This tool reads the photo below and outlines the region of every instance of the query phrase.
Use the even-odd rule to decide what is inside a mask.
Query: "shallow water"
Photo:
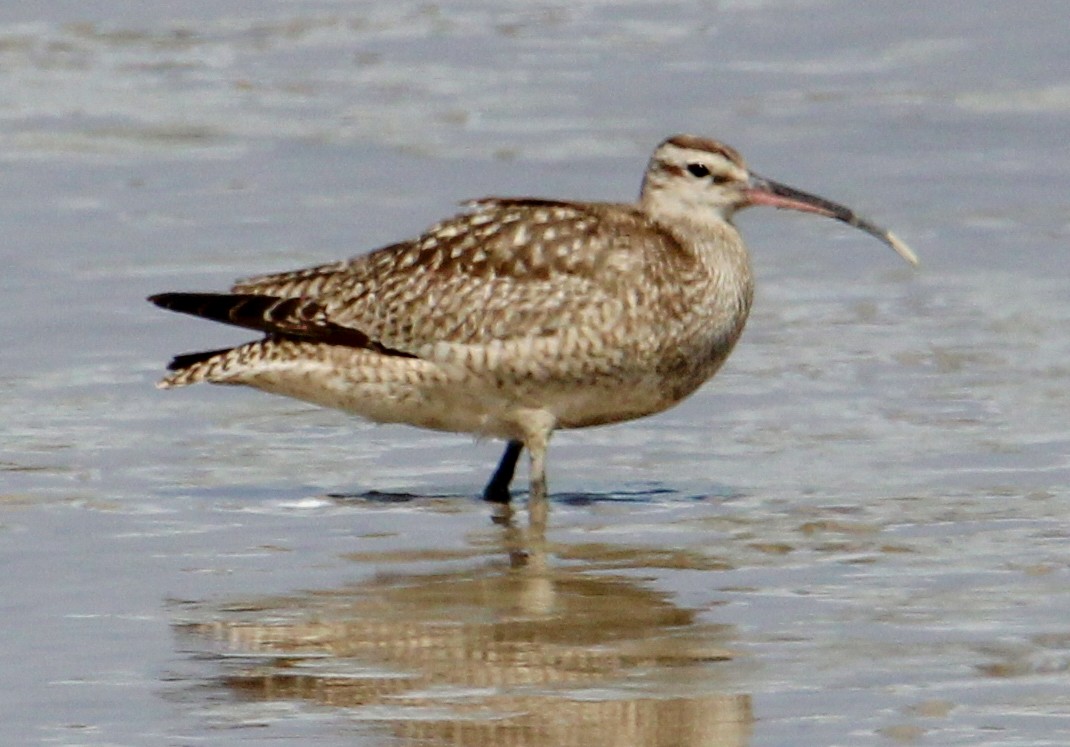
[[[1070,490],[1070,287],[1068,280],[1070,84],[1063,3],[631,2],[393,4],[313,1],[189,3],[175,9],[44,3],[0,9],[0,223],[5,227],[0,324],[0,615],[0,743],[9,744],[147,745],[263,743],[474,745],[1066,745],[1070,728]],[[756,210],[739,217],[759,275],[756,308],[740,346],[716,380],[674,411],[623,426],[557,435],[550,456],[552,510],[546,536],[531,533],[523,516],[501,523],[476,498],[501,445],[395,427],[379,427],[254,392],[204,387],[165,393],[151,387],[170,354],[245,340],[243,333],[156,311],[142,299],[164,289],[222,288],[233,278],[347,256],[415,233],[468,197],[497,193],[631,199],[652,145],[677,130],[714,135],[740,148],[759,173],[845,202],[894,229],[922,255],[916,272],[870,238],[827,221]]]

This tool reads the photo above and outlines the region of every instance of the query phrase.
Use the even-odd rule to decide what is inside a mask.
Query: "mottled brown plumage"
[[[230,349],[176,357],[162,388],[201,382],[244,385],[350,411],[375,420],[504,438],[511,443],[485,493],[491,500],[508,501],[508,486],[522,444],[532,455],[532,497],[545,497],[544,455],[552,430],[618,422],[661,411],[686,397],[717,371],[738,339],[748,315],[753,291],[747,252],[730,219],[736,210],[758,203],[835,217],[879,237],[913,262],[913,255],[894,237],[841,206],[750,174],[738,152],[716,141],[680,135],[663,142],[651,158],[638,204],[582,203],[532,199],[488,198],[471,203],[469,211],[442,221],[417,238],[336,263],[239,281],[228,294],[166,293],[149,299],[166,308],[264,332],[265,338]]]

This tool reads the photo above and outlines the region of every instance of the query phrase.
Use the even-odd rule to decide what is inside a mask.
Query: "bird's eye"
[[[709,176],[710,172],[709,168],[703,164],[699,163],[689,163],[686,170],[694,177],[701,178]]]

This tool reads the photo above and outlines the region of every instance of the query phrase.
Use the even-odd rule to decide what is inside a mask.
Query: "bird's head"
[[[917,264],[917,258],[909,248],[893,234],[863,218],[847,207],[820,197],[759,176],[750,171],[740,154],[734,149],[714,140],[687,135],[678,135],[661,142],[652,156],[643,183],[640,203],[652,217],[669,219],[685,217],[698,221],[709,220],[730,221],[735,212],[747,207],[761,205],[818,214],[841,221],[867,232],[890,246],[911,264]]]

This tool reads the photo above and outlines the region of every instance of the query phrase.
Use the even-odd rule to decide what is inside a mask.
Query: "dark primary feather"
[[[300,298],[281,298],[252,294],[180,293],[154,294],[148,300],[162,308],[232,325],[264,332],[274,337],[305,340],[370,350],[381,354],[405,357],[417,357],[409,353],[384,346],[360,330],[343,326],[326,319],[320,306],[312,301]],[[178,356],[172,362],[172,371],[187,367],[224,350]]]
[[[199,293],[162,293],[148,298],[151,302],[165,309],[259,331],[275,331],[295,334],[310,333],[317,325],[317,315],[319,308],[315,303],[297,298],[283,298],[249,294]]]

